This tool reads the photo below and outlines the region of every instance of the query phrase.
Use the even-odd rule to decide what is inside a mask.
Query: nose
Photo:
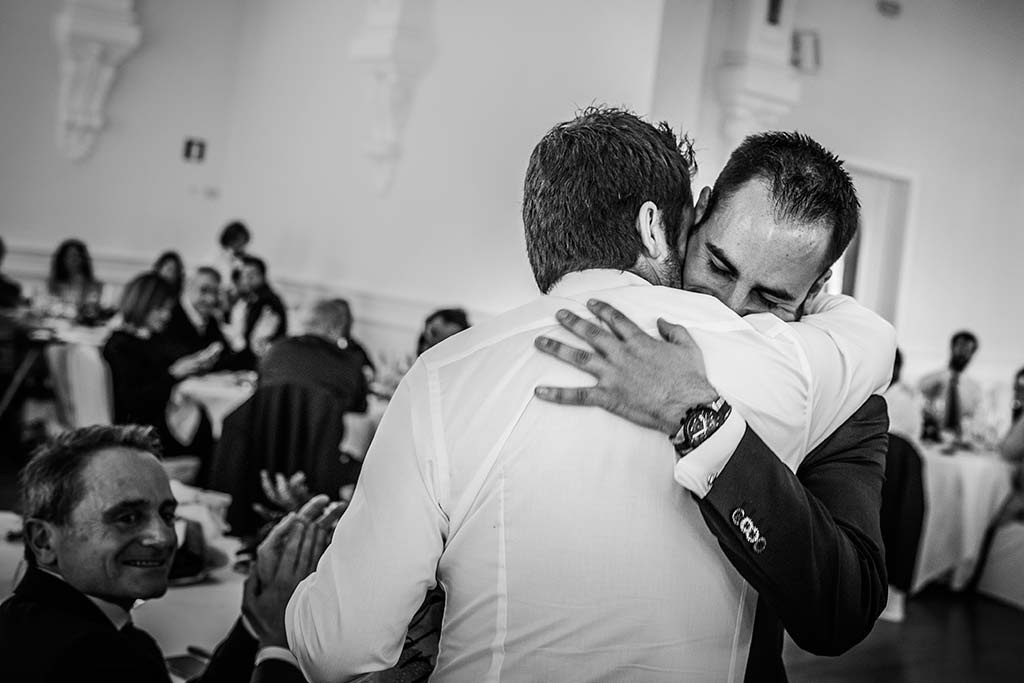
[[[155,515],[145,529],[142,540],[144,546],[169,550],[174,549],[177,545],[177,537],[173,521],[170,523],[165,522],[163,518],[158,515]]]

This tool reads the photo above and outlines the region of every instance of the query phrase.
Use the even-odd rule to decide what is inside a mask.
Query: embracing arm
[[[753,431],[748,428],[730,460],[699,505],[705,519],[729,560],[780,618],[787,631],[801,648],[818,655],[834,655],[844,652],[866,636],[886,602],[886,576],[879,518],[888,425],[884,400],[874,395],[851,419],[806,459],[795,475],[783,465]]]

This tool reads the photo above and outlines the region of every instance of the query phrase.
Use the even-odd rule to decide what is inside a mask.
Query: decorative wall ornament
[[[141,40],[141,31],[134,8],[134,0],[66,0],[65,6],[56,16],[54,22],[54,36],[59,50],[61,75],[58,102],[58,115],[56,141],[58,147],[70,160],[81,160],[90,154],[105,124],[106,103],[119,66],[127,56],[137,48]]]
[[[735,148],[747,134],[771,128],[800,101],[801,85],[791,61],[795,6],[794,0],[737,0],[732,4],[733,10],[724,57],[717,74],[718,91],[722,106],[721,132],[731,149]]]
[[[368,96],[372,118],[364,146],[364,152],[371,165],[374,186],[379,194],[385,194],[390,189],[402,151],[402,137],[412,106],[416,87],[434,59],[434,45],[431,24],[434,0],[370,0],[364,21],[352,44],[350,54],[353,61],[364,66],[369,77]]]

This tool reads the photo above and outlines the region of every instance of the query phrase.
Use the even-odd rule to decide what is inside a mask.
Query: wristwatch
[[[702,444],[716,432],[725,422],[731,413],[732,408],[722,396],[709,403],[700,404],[689,409],[682,419],[680,429],[670,439],[678,454],[682,456],[690,452]]]

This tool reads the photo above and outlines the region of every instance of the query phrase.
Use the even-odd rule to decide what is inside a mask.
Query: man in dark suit
[[[155,455],[160,447],[150,429],[132,426],[96,426],[68,432],[42,448],[22,472],[22,488],[27,570],[12,596],[0,606],[0,661],[8,679],[22,683],[86,680],[113,683],[169,682],[161,651],[151,636],[133,626],[130,610],[137,600],[163,596],[176,546],[174,523],[176,505],[166,476]],[[327,542],[328,531],[318,523],[304,524],[325,510],[325,499],[274,529],[260,548],[257,566],[246,582],[243,616],[216,650],[201,680],[210,683],[225,681],[304,681],[287,649],[283,622],[285,605],[296,584],[314,567]]]
[[[225,338],[220,328],[219,311],[221,281],[219,273],[211,267],[200,267],[188,281],[184,294],[173,306],[169,320],[161,336],[168,349],[169,354],[176,358],[196,352],[206,348],[213,343],[227,344]]]
[[[596,351],[581,351],[546,337],[538,338],[538,348],[597,377],[597,385],[587,388],[538,388],[538,397],[565,404],[599,406],[639,424],[659,429],[672,438],[682,461],[701,462],[705,468],[700,484],[690,489],[726,558],[759,594],[746,668],[746,681],[786,680],[781,656],[783,627],[804,650],[828,656],[842,653],[866,637],[885,604],[887,582],[879,519],[888,423],[884,399],[874,396],[806,457],[795,473],[786,467],[735,412],[722,411],[717,390],[709,384],[700,350],[681,326],[661,325],[662,340],[650,337],[612,307],[593,301],[588,307],[612,332],[569,314],[559,321]],[[786,321],[797,321],[831,275],[830,269],[855,235],[860,207],[851,181],[840,161],[809,138],[795,134],[768,133],[750,137],[733,153],[712,189],[704,188],[697,203],[694,228],[680,243],[683,289],[713,295],[740,315],[771,313]],[[836,400],[820,392],[817,400]]]

